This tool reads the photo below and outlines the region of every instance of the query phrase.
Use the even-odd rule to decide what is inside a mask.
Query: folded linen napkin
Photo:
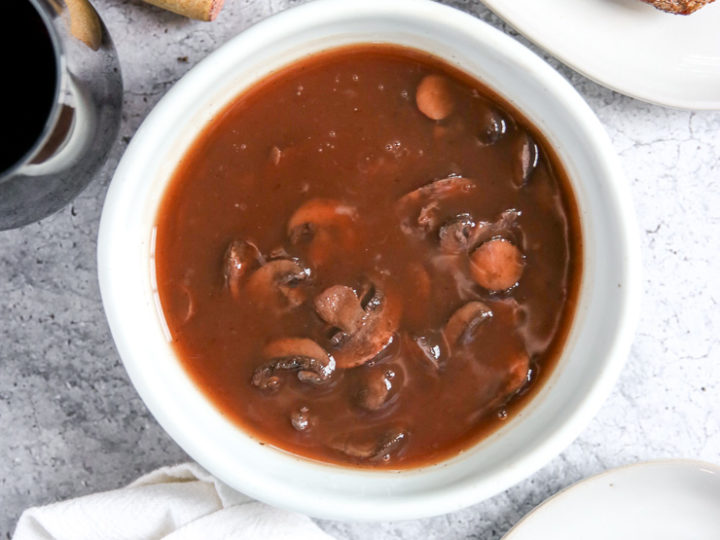
[[[190,463],[159,469],[140,478],[125,488],[29,509],[23,513],[17,525],[13,540],[198,540],[218,540],[222,539],[261,540],[285,539],[302,540],[331,540],[331,538],[306,516],[277,509],[253,500],[223,484],[197,465]]]

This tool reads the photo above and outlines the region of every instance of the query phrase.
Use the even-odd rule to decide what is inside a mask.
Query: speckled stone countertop
[[[146,114],[180,76],[233,35],[270,14],[302,2],[283,0],[229,0],[219,19],[211,24],[190,21],[132,0],[94,0],[118,47],[125,83],[124,113],[119,137],[104,168],[71,206],[37,224],[0,234],[0,538],[9,538],[23,508],[124,485],[145,471],[188,458],[154,421],[130,384],[113,345],[103,313],[96,278],[96,235],[104,196],[113,171],[128,142]],[[321,521],[321,526],[339,539],[411,539],[500,538],[519,518],[550,495],[580,479],[608,468],[647,459],[684,457],[720,462],[720,113],[676,111],[645,104],[603,88],[549,59],[585,98],[604,124],[619,154],[633,192],[642,240],[645,285],[642,316],[628,363],[608,401],[576,441],[537,473],[496,497],[459,512],[436,518],[406,522],[359,524]],[[447,2],[515,35],[476,0],[452,0]]]

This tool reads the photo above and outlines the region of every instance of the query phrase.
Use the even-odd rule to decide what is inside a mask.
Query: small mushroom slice
[[[532,173],[539,163],[540,153],[538,145],[528,133],[523,133],[516,144],[515,155],[513,169],[513,182],[518,187],[524,186],[528,181]]]
[[[495,236],[512,236],[514,226],[521,212],[515,209],[510,209],[501,213],[500,217],[494,222],[481,221],[476,222],[470,214],[460,214],[445,222],[438,230],[439,245],[442,252],[451,255],[466,254],[480,243],[485,241]]]
[[[223,260],[223,272],[226,285],[230,292],[232,297],[237,300],[241,297],[241,286],[243,278],[248,272],[264,263],[264,259],[257,246],[253,243],[249,241],[233,240],[228,246],[225,252]]]
[[[344,333],[351,334],[356,332],[362,323],[362,321],[366,314],[361,304],[360,300],[353,289],[347,286],[338,285],[327,288],[314,298],[314,306],[317,313],[321,319],[331,326],[341,329]]]
[[[362,308],[366,309],[376,294],[376,287],[372,280],[365,277],[361,279],[359,284],[357,288],[357,295],[360,301]]]
[[[422,335],[416,336],[411,336],[409,342],[411,347],[418,352],[420,357],[436,372],[442,371],[450,354],[450,347],[444,332],[433,330]]]
[[[270,361],[255,369],[252,378],[252,384],[260,389],[273,391],[278,389],[280,385],[280,380],[278,372],[289,371],[295,371],[299,380],[306,383],[315,384],[322,384],[329,380],[335,369],[335,360],[320,346],[310,338],[281,338],[270,343],[263,349],[263,356]]]
[[[507,290],[517,284],[522,274],[524,267],[524,257],[518,248],[511,242],[503,238],[495,238],[485,242],[472,252],[470,256],[470,270],[473,280],[478,284],[491,292]]]
[[[291,412],[290,416],[290,420],[291,424],[295,430],[301,432],[309,430],[312,426],[314,418],[310,415],[310,410],[307,406],[303,406],[298,409]]]
[[[453,98],[451,86],[447,78],[443,76],[435,74],[431,74],[424,77],[419,84],[416,91],[416,104],[419,110],[426,116],[432,120],[441,120],[447,117],[453,112],[455,103]]]
[[[530,358],[525,351],[517,351],[509,356],[505,366],[498,369],[504,369],[504,373],[502,372],[497,374],[498,378],[495,385],[492,390],[480,403],[481,407],[480,411],[485,414],[491,411],[495,411],[498,417],[502,419],[507,418],[508,412],[505,407],[514,397],[523,390],[531,379],[532,374]]]
[[[292,259],[292,257],[285,248],[285,247],[281,245],[277,246],[268,252],[266,258],[267,260],[286,259]]]
[[[522,389],[529,380],[530,372],[530,359],[527,353],[523,351],[516,354],[508,361],[508,377],[505,386],[505,395],[510,397]]]
[[[302,286],[309,282],[311,275],[310,270],[301,265],[298,261],[290,259],[278,259],[269,261],[254,272],[248,279],[246,288],[248,293],[262,307],[268,308],[283,312],[298,306],[306,300],[306,292]]]
[[[368,411],[376,411],[383,407],[390,399],[394,392],[394,381],[397,375],[393,369],[384,367],[379,369],[373,369],[364,374],[360,383],[360,388],[356,394],[355,399],[356,403],[362,408]]]
[[[467,345],[472,340],[475,333],[481,324],[493,317],[493,311],[484,303],[479,301],[471,301],[456,310],[445,325],[444,334],[447,341],[450,347]]]
[[[448,199],[469,194],[477,187],[473,180],[459,176],[450,176],[424,185],[404,195],[398,200],[397,207],[398,211],[403,218],[401,228],[407,234],[418,232],[426,234],[437,229],[439,225],[441,202]]]
[[[512,227],[516,225],[518,219],[522,214],[522,212],[516,209],[512,208],[506,210],[501,213],[499,218],[492,224],[492,230],[493,234],[500,234],[507,233]]]
[[[344,434],[337,437],[330,442],[330,447],[341,452],[350,457],[362,461],[387,461],[392,454],[397,452],[406,441],[409,435],[404,429],[397,427],[389,427],[381,431],[369,430]]]
[[[304,241],[308,242],[307,260],[317,268],[327,263],[334,257],[354,248],[357,243],[357,232],[354,224],[358,219],[357,209],[333,199],[318,198],[309,200],[298,208],[289,220],[287,230],[289,238],[294,245]]]
[[[453,254],[467,253],[473,243],[477,228],[476,223],[469,214],[460,214],[447,222],[440,227],[438,234],[440,248],[444,253]]]
[[[377,288],[374,295],[370,300],[365,308],[365,315],[359,328],[340,343],[338,348],[333,352],[338,368],[352,368],[363,364],[373,359],[388,346],[392,343],[394,335],[398,327],[402,310],[402,305],[398,296],[393,293],[387,293]]]
[[[434,200],[440,200],[459,195],[467,194],[476,188],[476,184],[473,180],[460,176],[448,176],[448,177],[436,180],[422,186],[402,196],[398,202],[401,207],[405,207],[414,203],[419,203],[428,202]]]
[[[481,113],[480,118],[478,134],[478,141],[484,146],[492,145],[499,141],[507,132],[507,124],[505,119],[501,113],[492,106],[488,106],[486,110]]]
[[[423,232],[428,233],[436,228],[440,218],[439,217],[441,209],[440,202],[437,200],[432,200],[420,208],[416,223],[418,228]],[[407,233],[412,232],[412,227],[405,227],[409,230],[403,231]]]
[[[301,205],[290,218],[287,228],[288,235],[295,244],[305,235],[312,235],[317,229],[325,227],[347,227],[358,218],[357,208],[344,204],[334,199],[316,198],[308,201]]]
[[[470,239],[468,243],[469,250],[471,250],[480,244],[494,237],[513,237],[518,218],[522,215],[521,211],[512,208],[502,212],[498,218],[493,222],[481,221],[477,222]]]

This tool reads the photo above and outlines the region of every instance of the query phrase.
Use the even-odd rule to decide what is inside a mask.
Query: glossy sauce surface
[[[515,110],[477,82],[426,54],[390,46],[363,46],[329,51],[292,65],[245,91],[204,130],[178,167],[157,216],[156,270],[161,302],[178,357],[198,386],[226,416],[262,441],[313,459],[356,466],[406,468],[437,462],[464,449],[498,427],[517,411],[552,369],[571,323],[581,270],[580,229],[573,196],[557,159],[539,134]]]

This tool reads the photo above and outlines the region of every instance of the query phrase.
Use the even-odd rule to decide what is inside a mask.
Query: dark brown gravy
[[[157,215],[157,280],[163,308],[178,357],[197,385],[228,418],[262,441],[316,460],[356,466],[404,468],[434,463],[458,453],[496,429],[521,408],[552,371],[570,327],[580,281],[582,254],[577,207],[561,164],[543,137],[511,106],[474,79],[423,53],[384,44],[335,49],[300,61],[263,80],[238,97],[204,129],[178,167]],[[424,85],[427,96],[415,94]]]

